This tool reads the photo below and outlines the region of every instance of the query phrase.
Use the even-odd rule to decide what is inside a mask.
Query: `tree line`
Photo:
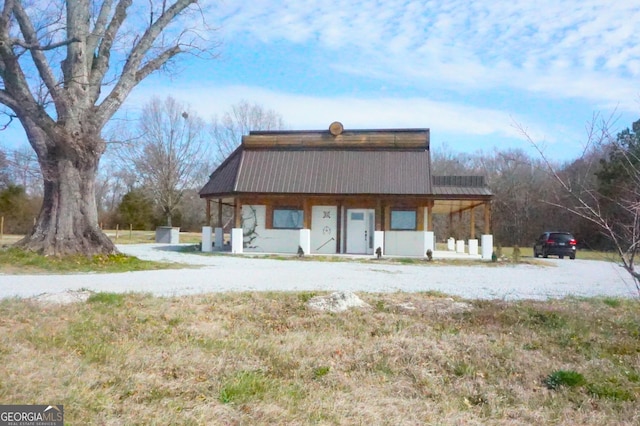
[[[143,108],[139,119],[124,126],[117,119],[106,131],[107,149],[97,174],[95,188],[99,222],[104,229],[127,228],[131,226],[137,230],[151,230],[158,226],[176,226],[185,231],[199,231],[205,220],[205,210],[198,193],[214,169],[240,144],[242,135],[252,130],[282,130],[287,126],[280,114],[259,104],[243,100],[233,105],[225,112],[206,121],[188,106],[171,97],[151,99]],[[0,216],[5,216],[5,233],[27,234],[33,226],[33,220],[38,214],[43,198],[42,178],[35,153],[30,149],[8,150],[0,148]]]
[[[150,230],[160,225],[177,226],[188,231],[198,231],[205,221],[203,204],[197,193],[216,166],[240,144],[242,135],[252,130],[273,130],[286,128],[282,115],[258,104],[242,101],[220,116],[212,117],[208,123],[188,106],[170,97],[164,99],[153,98],[143,109],[141,116],[133,126],[112,126],[108,133],[108,148],[96,180],[96,197],[100,223],[104,228],[127,227]],[[593,221],[572,212],[576,196],[562,186],[560,178],[601,204],[602,212],[624,221],[612,200],[620,198],[629,179],[629,166],[621,161],[624,155],[639,155],[640,120],[615,136],[606,137],[590,144],[583,155],[573,160],[560,163],[549,161],[543,155],[513,148],[469,153],[457,152],[445,145],[432,148],[432,174],[437,175],[484,175],[494,196],[492,203],[492,231],[496,243],[505,246],[529,246],[542,231],[549,230],[569,231],[574,234],[581,247],[600,250],[614,249],[611,239]],[[42,199],[41,178],[34,155],[27,150],[8,152],[0,150],[0,214],[6,217],[6,232],[26,233],[32,225]],[[440,239],[449,237],[468,238],[468,221],[456,225],[454,230],[446,218],[437,218],[435,235]]]

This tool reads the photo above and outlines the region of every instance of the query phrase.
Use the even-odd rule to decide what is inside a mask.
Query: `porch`
[[[475,257],[490,259],[494,247],[490,232],[490,202],[488,198],[466,199],[422,197],[320,197],[288,196],[272,197],[252,196],[212,199],[207,199],[207,223],[212,225],[205,233],[215,231],[215,235],[208,237],[203,234],[203,250],[207,250],[211,240],[214,251],[224,247],[222,238],[224,222],[232,223],[230,249],[231,253],[296,254],[301,250],[306,255],[336,255],[340,254],[374,256],[379,247],[382,256],[415,257],[426,257],[429,249],[436,258]],[[437,236],[434,231],[434,218],[438,215],[447,216],[449,222],[466,221],[469,227],[465,240],[458,239],[445,250],[436,250],[436,242],[451,242],[449,235]],[[224,209],[230,210],[225,221]]]

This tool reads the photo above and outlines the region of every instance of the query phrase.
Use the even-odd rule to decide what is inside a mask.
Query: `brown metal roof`
[[[201,197],[212,195],[219,195],[232,194],[234,191],[237,174],[242,157],[242,150],[238,147],[210,176],[210,178],[206,185],[201,189],[199,193]]]
[[[484,176],[432,176],[432,190],[434,195],[461,196],[491,196],[492,194],[490,190],[486,185],[484,181]]]
[[[429,194],[431,190],[429,175],[429,151],[393,151],[303,150],[299,151],[279,150],[270,151],[264,150],[248,150],[244,152],[235,188],[235,192],[268,193],[352,194]]]
[[[400,129],[398,130],[370,130],[345,132],[332,136],[327,131],[293,132],[253,132],[243,138],[243,144],[216,169],[200,192],[201,197],[223,196],[245,193],[280,194],[330,194],[443,195],[491,195],[482,177],[456,177],[438,176],[430,178],[429,129]]]

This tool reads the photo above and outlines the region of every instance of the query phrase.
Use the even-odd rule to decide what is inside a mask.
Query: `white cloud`
[[[301,130],[326,129],[332,121],[341,121],[346,129],[381,128],[432,128],[432,132],[451,133],[472,136],[494,136],[504,138],[521,139],[521,135],[513,126],[514,121],[526,123],[530,126],[530,135],[537,139],[542,139],[553,134],[546,126],[533,123],[530,117],[519,117],[502,111],[471,107],[460,104],[435,101],[423,98],[398,98],[392,97],[371,99],[354,97],[332,97],[306,96],[273,91],[257,87],[243,86],[220,87],[199,85],[193,87],[175,86],[167,90],[166,94],[192,106],[203,118],[208,119],[216,115],[220,115],[229,110],[230,106],[244,100],[255,102],[280,113],[292,129]],[[141,87],[127,100],[126,109],[138,109],[158,92],[152,87]]]
[[[640,22],[640,5],[633,2],[614,2],[601,0],[514,0],[509,2],[452,0],[446,2],[368,1],[311,0],[304,2],[285,0],[278,2],[257,0],[242,8],[229,4],[234,13],[222,9],[222,33],[231,38],[241,34],[266,43],[283,40],[302,45],[313,44],[332,52],[340,52],[338,70],[398,82],[408,82],[417,87],[428,88],[434,86],[463,91],[508,88],[532,92],[555,98],[579,97],[603,105],[619,104],[620,108],[631,110],[637,106],[626,100],[634,97],[640,73],[640,39],[636,36],[635,23]]]

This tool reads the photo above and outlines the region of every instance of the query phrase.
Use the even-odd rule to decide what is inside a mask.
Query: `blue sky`
[[[616,115],[615,130],[630,126],[640,115],[640,39],[636,33],[640,17],[640,5],[634,2],[582,0],[390,1],[302,1],[298,0],[235,2],[229,0],[203,5],[209,25],[218,28],[216,35],[221,43],[217,60],[207,60],[190,57],[180,63],[180,73],[172,78],[157,74],[142,83],[129,98],[124,108],[134,113],[152,96],[170,95],[191,105],[205,120],[223,112],[242,99],[278,111],[292,130],[326,129],[332,121],[341,121],[346,129],[371,128],[430,128],[433,148],[445,144],[455,152],[512,148],[531,149],[513,124],[522,124],[552,159],[567,160],[579,156],[587,139],[585,127],[595,112],[606,118]]]

